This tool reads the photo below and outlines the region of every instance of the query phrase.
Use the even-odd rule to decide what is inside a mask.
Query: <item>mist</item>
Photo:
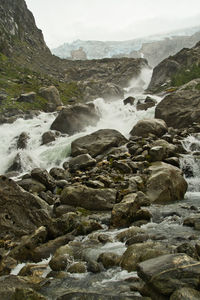
[[[123,2],[120,0],[66,0],[26,0],[28,8],[33,12],[37,25],[43,32],[47,45],[51,48],[56,47],[66,42],[71,42],[77,39],[86,40],[99,40],[103,41],[110,40],[110,41],[117,40],[117,41],[126,40],[157,34],[165,33],[173,30],[200,25],[200,0],[170,0],[166,1],[162,0],[124,0]]]

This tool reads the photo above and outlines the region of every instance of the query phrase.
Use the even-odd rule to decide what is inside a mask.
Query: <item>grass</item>
[[[67,83],[61,82],[55,78],[19,66],[14,64],[4,54],[0,53],[0,90],[7,94],[7,99],[2,101],[0,105],[0,112],[14,108],[24,110],[22,111],[35,110],[44,110],[47,104],[47,100],[39,96],[38,93],[39,89],[44,86],[48,86],[52,85],[56,86],[59,91],[61,99],[65,106],[71,99],[75,99],[77,102],[81,102],[83,99],[81,91],[77,84],[74,82]],[[36,101],[33,103],[18,103],[15,99],[19,97],[23,93],[31,92],[32,91],[37,93]]]
[[[200,64],[197,65],[195,64],[189,68],[180,70],[181,71],[177,72],[175,76],[174,75],[171,82],[172,86],[178,87],[185,84],[194,79],[199,78],[200,78]],[[200,85],[198,85],[197,89],[200,89]]]

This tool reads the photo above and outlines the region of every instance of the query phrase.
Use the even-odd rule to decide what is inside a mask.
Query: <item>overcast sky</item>
[[[76,39],[89,40],[126,40],[148,35],[170,31],[174,29],[200,25],[200,0],[25,0],[29,9],[33,12],[37,25],[43,32],[46,43],[51,48],[56,47],[66,42],[71,42]]]

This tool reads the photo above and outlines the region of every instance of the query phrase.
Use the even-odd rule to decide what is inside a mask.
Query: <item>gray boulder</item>
[[[102,211],[107,210],[111,210],[115,202],[117,193],[116,190],[107,188],[103,189],[95,189],[82,185],[75,185],[73,186],[65,187],[61,194],[60,200],[62,204],[65,204],[77,207],[82,207],[89,210],[98,210]]]
[[[19,98],[18,97],[17,102],[33,103],[35,102],[36,98],[36,93],[34,92],[28,92],[30,93],[21,94]]]
[[[56,130],[67,134],[72,135],[75,133],[82,131],[86,126],[91,125],[95,125],[99,119],[99,116],[95,108],[94,104],[90,103],[91,104],[79,104],[71,106],[68,106],[62,110],[52,124],[51,127],[52,130]]]
[[[137,123],[133,128],[130,133],[133,136],[137,136],[148,137],[149,134],[153,134],[159,137],[160,137],[167,132],[167,127],[166,123],[162,120],[158,119],[145,119],[137,122]]]
[[[71,154],[72,156],[76,156],[84,153],[88,153],[93,157],[95,157],[114,147],[118,147],[126,143],[127,141],[125,137],[119,132],[115,130],[109,129],[101,129],[89,135],[87,135],[76,140],[72,142],[71,149]]]
[[[70,171],[83,170],[93,166],[96,164],[96,160],[92,158],[89,154],[82,154],[72,158],[69,162],[69,167]]]
[[[55,86],[50,86],[48,87],[44,87],[40,88],[39,93],[39,95],[46,99],[48,102],[46,107],[46,111],[55,111],[58,106],[62,106],[63,105],[61,100],[60,97],[59,92]]]

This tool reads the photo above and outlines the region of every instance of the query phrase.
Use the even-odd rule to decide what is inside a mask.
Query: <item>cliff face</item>
[[[17,45],[21,44],[21,51],[28,51],[28,45],[30,50],[34,48],[36,52],[37,51],[41,51],[47,54],[50,52],[44,41],[42,31],[37,28],[35,22],[34,18],[31,12],[27,8],[27,6],[24,0],[1,0],[0,3],[0,51],[7,55],[14,55],[17,50]]]
[[[161,91],[165,89],[170,86],[178,86],[186,83],[191,80],[199,77],[200,73],[200,42],[198,42],[193,48],[189,49],[185,48],[173,56],[169,56],[168,58],[164,60],[160,63],[154,68],[152,78],[148,90],[151,92],[156,92]]]

